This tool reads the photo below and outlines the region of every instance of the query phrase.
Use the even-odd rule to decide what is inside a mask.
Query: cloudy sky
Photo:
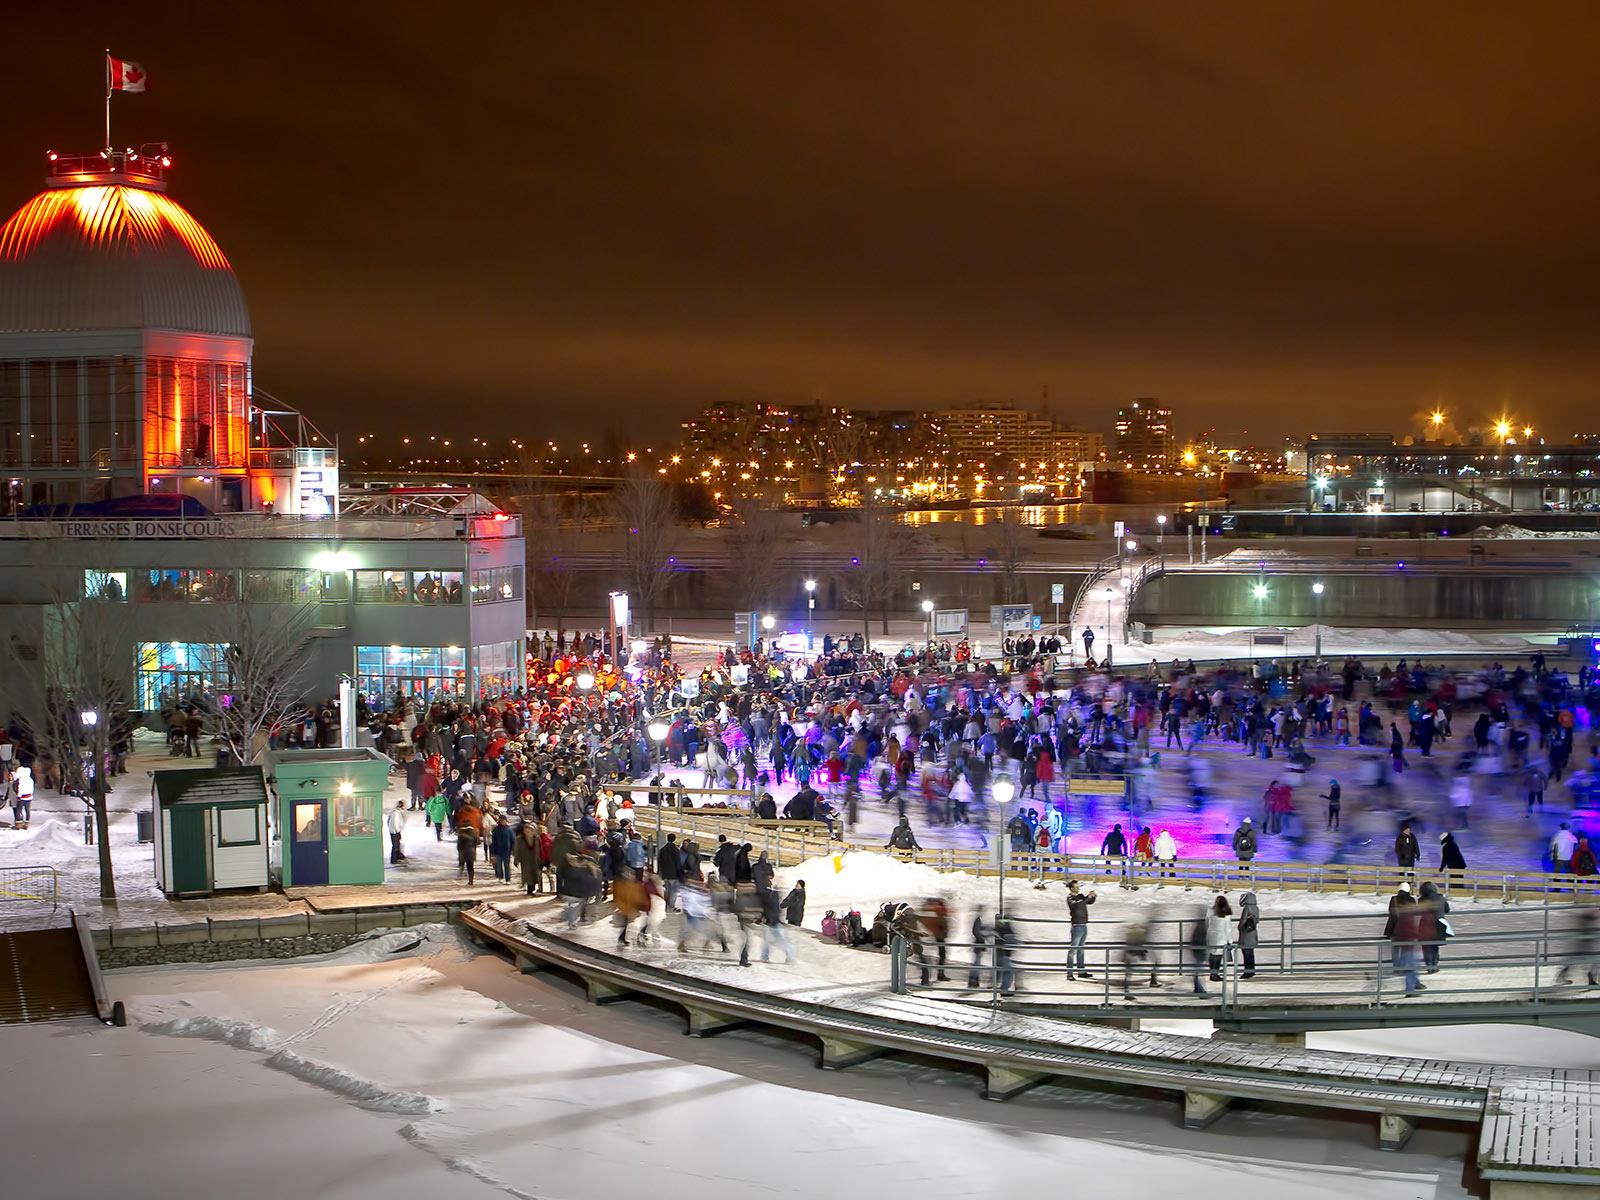
[[[1463,428],[1503,412],[1554,437],[1600,428],[1600,89],[1594,82],[1600,6],[1589,3],[1005,3],[730,3],[19,4],[6,15],[14,52],[0,81],[0,207],[16,207],[37,188],[44,149],[95,149],[102,137],[101,47],[145,65],[151,91],[113,99],[114,142],[169,141],[177,158],[171,192],[210,229],[236,266],[255,319],[257,382],[342,433],[661,430],[705,402],[734,399],[934,407],[978,397],[1049,403],[1056,417],[1104,427],[1120,401],[1153,394],[1173,405],[1183,433],[1211,426],[1270,437],[1333,428],[1409,432],[1416,415],[1440,405]]]

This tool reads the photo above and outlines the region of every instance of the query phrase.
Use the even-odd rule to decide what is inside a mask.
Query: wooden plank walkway
[[[623,958],[604,946],[538,926],[484,904],[461,914],[468,927],[531,959],[554,963],[620,992],[643,992],[724,1016],[808,1032],[886,1051],[907,1050],[1039,1076],[1125,1082],[1180,1092],[1371,1112],[1412,1120],[1425,1117],[1482,1122],[1478,1163],[1484,1179],[1600,1187],[1596,1133],[1600,1126],[1600,1078],[1588,1071],[1425,1060],[1206,1039],[1130,1030],[942,1000],[925,994],[894,995],[885,985],[864,985],[789,974],[783,988],[762,992],[733,981],[745,979],[731,963],[666,952]]]

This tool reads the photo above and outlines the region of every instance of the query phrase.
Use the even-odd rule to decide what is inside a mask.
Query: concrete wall
[[[1430,575],[1410,568],[1377,575],[1265,575],[1267,596],[1257,599],[1253,589],[1260,580],[1253,574],[1209,574],[1187,571],[1160,576],[1138,590],[1131,617],[1152,626],[1200,626],[1309,625],[1317,619],[1318,606],[1311,584],[1319,579],[1325,586],[1321,607],[1323,623],[1336,626],[1373,627],[1444,627],[1469,628],[1502,625],[1563,629],[1572,624],[1587,626],[1591,618],[1600,618],[1595,580],[1583,574],[1503,574],[1486,568],[1483,574]]]

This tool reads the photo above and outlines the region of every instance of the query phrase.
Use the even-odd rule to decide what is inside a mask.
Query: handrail
[[[1372,864],[1323,864],[1258,860],[1245,864],[1235,859],[1183,859],[1169,862],[1094,854],[1063,854],[1005,850],[1006,876],[1036,882],[1052,878],[1194,890],[1200,888],[1214,891],[1263,890],[1382,895],[1396,891],[1402,882],[1416,887],[1424,880],[1434,881],[1446,897],[1466,897],[1518,904],[1525,896],[1560,903],[1600,896],[1600,876],[1465,869],[1454,871]],[[889,850],[884,844],[853,839],[847,833],[830,841],[751,824],[754,815],[741,809],[664,808],[662,830],[732,834],[728,823],[736,823],[751,844],[770,850],[776,866],[787,866],[821,853],[866,852],[894,854],[901,859],[947,871],[963,871],[982,876],[998,876],[995,849],[990,846],[932,847],[914,851]],[[676,790],[666,786],[624,785],[631,791]],[[689,792],[717,793],[717,789],[684,789]]]
[[[92,933],[88,921],[74,911],[72,915],[72,923],[78,938],[90,984],[97,1015],[102,1022],[119,1026],[126,1025],[125,1009],[121,1002],[112,1002],[109,997],[94,945]]]
[[[0,901],[13,900],[50,900],[53,912],[59,905],[59,873],[56,867],[48,865],[26,866],[0,866]],[[48,880],[48,886],[44,887],[37,884],[38,880]]]

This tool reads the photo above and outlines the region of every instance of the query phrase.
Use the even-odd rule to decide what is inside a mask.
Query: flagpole
[[[110,101],[112,92],[109,48],[106,48],[104,61],[105,79],[105,147],[108,155],[111,149],[110,128]]]

